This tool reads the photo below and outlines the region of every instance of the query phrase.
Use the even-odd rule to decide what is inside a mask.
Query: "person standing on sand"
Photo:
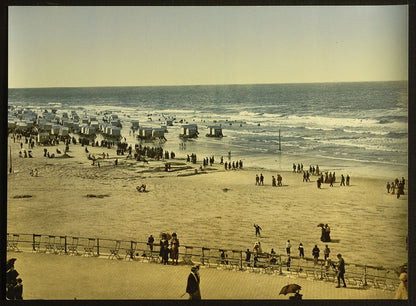
[[[347,173],[346,180],[346,185],[349,186],[350,182],[350,177]]]
[[[407,279],[407,273],[404,273],[404,272],[400,274],[399,278],[401,282],[400,283],[395,294],[394,299],[400,299],[407,300],[408,298]]]
[[[339,261],[338,263],[337,272],[337,278],[338,284],[336,287],[336,288],[340,288],[340,280],[344,281],[343,282],[343,287],[346,287],[346,284],[344,279],[345,269],[345,264],[344,259],[343,259],[341,254],[337,254],[337,257]]]
[[[290,240],[287,240],[286,247],[286,251],[288,256],[290,256],[290,251],[291,247]]]
[[[390,193],[390,187],[391,187],[389,182],[387,182],[386,189],[387,189],[387,193]]]
[[[189,294],[189,299],[192,300],[201,300],[200,285],[200,276],[198,272],[199,270],[199,265],[195,265],[191,268],[191,272],[188,277],[186,292],[187,293]]]
[[[324,260],[325,260],[329,257],[330,251],[329,247],[327,246],[329,245],[326,245],[324,251]]]
[[[264,185],[264,177],[262,173],[260,175],[260,184],[263,185]]]
[[[154,238],[151,234],[148,238],[147,246],[148,244],[151,252],[152,250],[153,252],[153,248]]]
[[[304,258],[304,248],[302,243],[300,243],[298,248],[299,252],[299,256],[300,258]]]
[[[256,182],[255,185],[260,185],[260,180],[258,174],[256,174],[256,180],[255,178]]]
[[[319,255],[320,249],[316,246],[318,245],[315,245],[312,251],[312,254],[314,258],[314,264],[317,264],[318,262]]]

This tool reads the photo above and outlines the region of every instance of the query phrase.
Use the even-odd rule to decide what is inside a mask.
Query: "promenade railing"
[[[179,245],[179,264],[199,264],[208,268],[216,268],[250,272],[283,275],[290,277],[303,278],[333,282],[337,281],[336,270],[331,266],[325,266],[323,258],[315,262],[313,258],[301,258],[284,254],[276,254],[260,253],[256,255],[250,251],[250,259],[246,261],[246,251],[229,249],[203,247],[199,246]],[[7,251],[12,252],[36,252],[75,256],[83,256],[106,257],[110,259],[131,260],[157,263],[161,262],[159,242],[154,243],[152,247],[146,242],[131,240],[119,240],[95,237],[88,237],[42,234],[7,233]],[[385,290],[396,290],[399,283],[398,274],[395,268],[387,268],[368,265],[346,263],[345,279],[348,287],[355,287],[364,288],[368,286]]]

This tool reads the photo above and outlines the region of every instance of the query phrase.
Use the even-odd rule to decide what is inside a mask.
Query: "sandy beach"
[[[339,186],[339,175],[334,188],[325,183],[321,189],[316,188],[316,177],[312,177],[311,182],[302,182],[302,174],[290,172],[291,164],[279,171],[283,178],[283,187],[272,187],[271,176],[277,174],[276,170],[247,168],[225,171],[217,156],[214,165],[198,171],[203,156],[198,156],[198,164],[187,163],[183,152],[169,162],[173,165],[169,172],[164,171],[164,161],[138,162],[116,154],[115,149],[88,146],[89,153],[79,144],[70,146],[69,157],[48,158],[43,156],[43,147],[37,146],[32,150],[33,158],[18,158],[20,144],[9,139],[13,162],[13,173],[8,175],[8,233],[19,233],[76,236],[145,241],[151,233],[157,240],[161,231],[177,232],[182,246],[189,246],[242,250],[251,249],[256,241],[261,241],[263,251],[269,252],[272,247],[279,254],[285,254],[285,242],[290,239],[295,256],[300,242],[305,246],[305,255],[309,258],[316,243],[323,253],[325,243],[321,242],[319,223],[328,223],[331,227],[331,259],[341,252],[347,263],[363,264],[393,268],[407,262],[406,240],[407,230],[407,195],[398,198],[386,192],[385,183],[395,178],[352,177],[350,186]],[[215,272],[205,272],[206,282],[202,290],[206,298],[258,298],[279,299],[275,288],[285,283],[287,279],[264,280],[272,276],[224,271]],[[180,298],[184,284],[172,282],[176,288],[163,293],[146,290],[122,291],[126,284],[121,282],[117,290],[102,293],[93,280],[89,283],[94,289],[84,291],[76,298]],[[144,273],[153,274],[154,265],[108,262],[100,269],[102,260],[51,256],[51,261],[59,261],[65,271],[60,277],[75,277],[71,267],[78,264],[95,266],[102,273],[110,273],[116,264],[118,269],[129,269],[133,266]],[[275,289],[230,291],[217,289],[216,277],[224,277],[226,282],[242,281],[247,277],[247,286],[259,278]],[[40,274],[31,274],[30,267],[44,256],[20,253],[18,258],[22,256],[20,271],[27,287],[38,278]],[[313,286],[303,292],[306,298],[338,298],[332,285],[312,281]],[[339,298],[376,298],[392,296],[391,292],[379,293],[366,290],[350,296],[343,292]],[[39,296],[27,293],[27,298],[72,298],[73,290],[65,287],[59,296]],[[163,277],[164,269],[178,269],[186,277],[189,267],[159,267],[154,282]],[[100,167],[91,165],[88,154],[102,157],[102,153],[109,154],[109,158],[99,159]],[[265,178],[265,186],[255,186],[255,175],[262,173]],[[262,226],[261,237],[256,239],[253,222]],[[148,193],[136,192],[136,185],[147,184]],[[46,147],[53,154],[58,147],[63,153],[65,147],[61,145]],[[38,168],[38,177],[30,176],[30,170]],[[139,277],[125,280],[135,283]],[[29,264],[26,272],[25,259]],[[113,164],[118,158],[118,166]],[[332,171],[323,167],[322,171]],[[327,286],[332,289],[322,291]],[[27,150],[27,143],[22,148]]]

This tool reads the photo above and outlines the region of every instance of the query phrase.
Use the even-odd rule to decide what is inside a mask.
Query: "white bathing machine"
[[[205,135],[208,137],[219,137],[217,138],[223,137],[222,128],[221,126],[209,126],[208,129],[209,129],[209,133]]]
[[[183,138],[194,138],[198,137],[198,129],[196,124],[191,124],[187,125],[183,125],[181,128],[181,131],[179,136]]]

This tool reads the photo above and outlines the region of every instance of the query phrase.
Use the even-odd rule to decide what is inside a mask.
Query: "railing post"
[[[243,257],[242,252],[244,251],[240,251],[240,270],[244,269],[243,268],[242,265],[243,259]]]
[[[202,247],[202,265],[206,265],[204,263],[204,249],[206,248]]]
[[[67,236],[65,236],[65,242],[64,246],[65,254],[67,254]]]
[[[280,253],[279,255],[279,274],[283,274],[282,271],[282,259]]]
[[[35,234],[33,234],[33,238],[32,242],[33,240],[32,245],[33,251],[36,251],[35,244]]]
[[[367,286],[367,265],[365,265],[364,268],[364,286]]]
[[[99,238],[97,238],[97,256],[99,257],[100,256],[99,243]]]

